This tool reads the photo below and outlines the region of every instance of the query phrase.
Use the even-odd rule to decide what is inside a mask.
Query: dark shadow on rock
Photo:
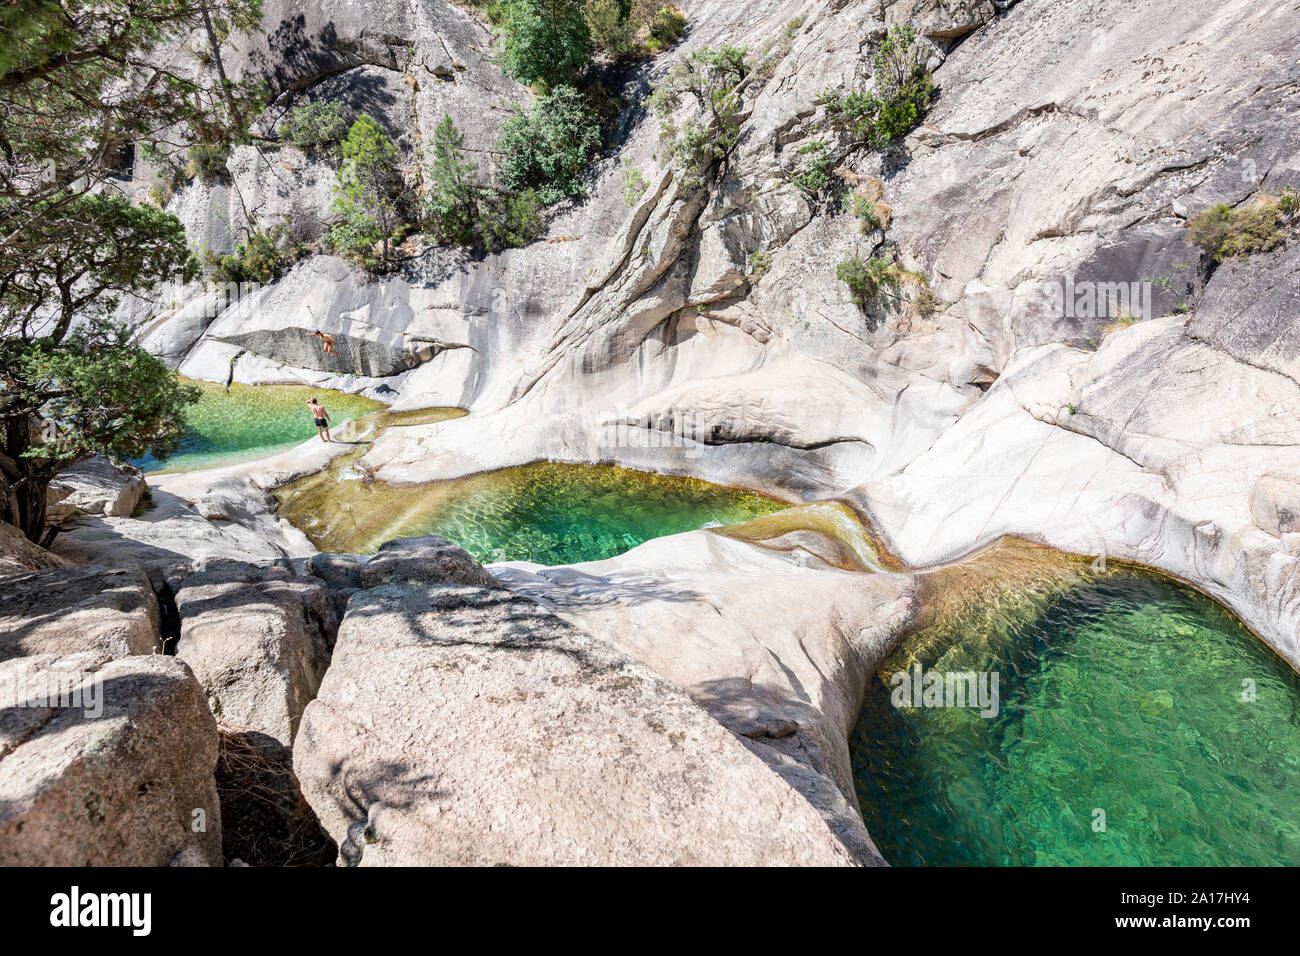
[[[269,734],[218,725],[220,748],[215,774],[221,811],[223,851],[227,864],[235,859],[252,866],[328,866],[335,862],[338,850],[303,797],[292,769],[292,752]]]

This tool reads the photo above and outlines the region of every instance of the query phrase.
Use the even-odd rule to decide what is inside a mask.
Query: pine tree
[[[397,151],[377,121],[367,114],[362,114],[353,125],[342,145],[343,164],[339,172],[334,209],[342,220],[330,233],[335,244],[361,254],[376,242],[382,242],[382,266],[390,261],[390,239],[399,221],[397,197],[400,191],[400,179],[395,163]]]
[[[473,244],[478,210],[474,183],[477,167],[464,157],[464,136],[447,114],[435,129],[432,144],[432,160],[429,170],[431,186],[427,203],[427,211],[433,232],[440,241],[461,245]]]

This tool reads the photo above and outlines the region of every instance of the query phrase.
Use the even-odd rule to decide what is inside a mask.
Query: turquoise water
[[[200,400],[185,411],[187,427],[177,452],[161,462],[150,455],[132,462],[147,472],[177,472],[239,463],[287,450],[317,434],[311,414],[306,407],[307,400],[315,395],[329,413],[333,428],[349,420],[383,407],[382,403],[357,396],[306,386],[255,386],[232,384],[229,391],[215,383],[185,380],[201,390]]]
[[[309,476],[276,492],[282,503],[281,513],[303,530],[321,550],[367,554],[393,538],[434,533],[459,544],[481,561],[524,560],[550,566],[613,557],[647,540],[714,524],[730,524],[779,510],[787,505],[775,499],[690,478],[669,477],[610,466],[539,463],[449,481],[399,487],[348,479],[345,468]]]
[[[1063,592],[1025,620],[994,633],[983,627],[952,640],[909,639],[885,660],[872,684],[851,744],[856,784],[867,827],[885,858],[896,865],[1300,865],[1300,679],[1217,604],[1176,583],[1125,568]],[[888,675],[917,663],[941,671],[990,670],[999,672],[1000,713],[984,720],[973,709],[894,708]],[[1253,682],[1254,700],[1243,700],[1245,681]]]

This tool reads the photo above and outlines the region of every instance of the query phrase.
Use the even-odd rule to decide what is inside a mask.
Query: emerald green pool
[[[730,524],[780,510],[786,502],[689,478],[669,477],[610,466],[538,463],[455,480],[402,488],[350,479],[347,466],[307,477],[276,492],[282,503],[281,513],[303,530],[321,550],[367,553],[393,538],[433,533],[447,537],[484,562],[523,560],[550,566],[612,557],[648,540],[713,524]]]
[[[907,640],[885,660],[870,688],[851,746],[856,784],[867,827],[885,858],[896,865],[1300,865],[1300,678],[1218,605],[1184,586],[1131,569],[1121,569],[1063,590],[1026,619],[1002,629],[981,625],[938,641],[924,634]],[[926,671],[998,671],[1001,710],[988,720],[972,709],[894,707],[889,675],[920,663]],[[1243,700],[1247,680],[1253,682],[1254,700]]]
[[[326,409],[335,426],[384,406],[379,402],[353,395],[305,386],[255,386],[232,384],[227,392],[224,386],[215,383],[185,380],[201,389],[200,401],[186,410],[186,431],[178,451],[163,462],[149,456],[132,462],[147,472],[174,472],[234,464],[287,450],[317,434],[305,402],[315,395]]]

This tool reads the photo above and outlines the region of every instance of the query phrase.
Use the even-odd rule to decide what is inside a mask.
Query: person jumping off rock
[[[318,329],[310,334],[321,339],[323,346],[323,351],[328,354],[336,355],[338,354],[335,348],[335,341],[332,336]]]
[[[307,402],[307,404],[313,415],[315,424],[318,430],[318,435],[324,443],[332,443],[329,428],[329,416],[325,409],[318,402],[314,397]]]

